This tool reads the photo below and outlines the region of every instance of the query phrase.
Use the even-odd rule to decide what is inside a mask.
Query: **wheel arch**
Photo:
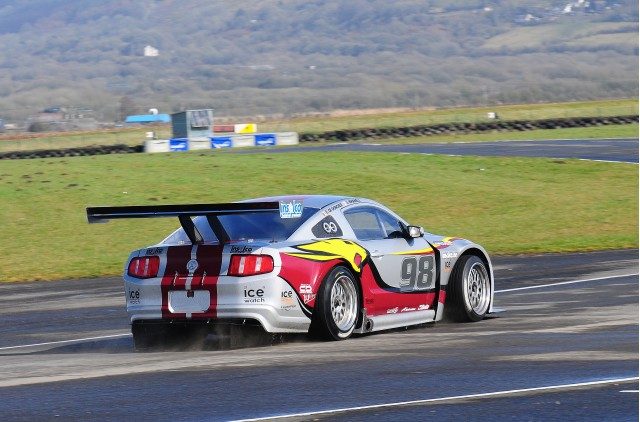
[[[355,325],[355,329],[361,328],[364,318],[364,314],[362,311],[365,307],[364,290],[363,292],[361,273],[356,273],[351,266],[349,262],[345,259],[341,258],[337,264],[330,268],[324,276],[322,281],[324,284],[324,277],[331,273],[332,270],[338,267],[344,267],[351,275],[356,282],[356,286],[358,293],[358,313]],[[314,312],[316,311],[315,306],[317,303],[314,306]]]
[[[471,245],[471,246],[463,250],[459,255],[454,267],[458,266],[461,261],[460,259],[464,256],[475,256],[482,260],[486,267],[489,275],[490,280],[491,292],[490,300],[489,309],[487,313],[491,313],[493,309],[494,295],[495,290],[493,268],[488,253],[481,247],[477,245]],[[446,300],[445,305],[446,307]]]

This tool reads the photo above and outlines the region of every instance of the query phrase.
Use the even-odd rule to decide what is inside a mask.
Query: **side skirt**
[[[435,315],[435,310],[425,310],[423,311],[416,311],[403,313],[374,316],[370,316],[369,318],[373,323],[371,331],[380,331],[412,325],[425,323],[434,321]]]

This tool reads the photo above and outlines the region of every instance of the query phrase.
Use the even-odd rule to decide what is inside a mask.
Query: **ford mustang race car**
[[[346,339],[355,333],[366,333],[438,321],[445,316],[457,321],[478,321],[493,310],[493,275],[489,256],[482,247],[468,240],[425,233],[421,227],[411,225],[386,207],[372,200],[354,197],[311,195],[259,198],[237,203],[86,208],[90,223],[119,218],[178,217],[181,226],[158,244],[132,251],[124,269],[125,297],[136,348],[143,348],[161,338],[159,327],[251,323],[262,326],[269,333],[308,333],[334,340]]]

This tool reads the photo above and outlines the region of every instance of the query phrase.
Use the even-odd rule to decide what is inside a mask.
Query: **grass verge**
[[[89,205],[124,205],[223,202],[258,196],[288,193],[319,193],[357,195],[379,200],[413,223],[422,225],[431,232],[464,237],[480,242],[492,253],[553,252],[638,247],[638,169],[635,165],[544,159],[428,156],[381,153],[341,153],[224,154],[209,152],[148,155],[143,154],[5,161],[0,162],[0,219],[2,225],[0,281],[67,278],[119,274],[130,250],[158,242],[178,224],[174,219],[122,220],[100,225],[87,225],[84,208]]]
[[[639,128],[638,124],[630,124],[626,125],[598,126],[593,127],[537,130],[512,132],[492,132],[472,134],[448,135],[440,135],[402,138],[395,138],[375,140],[364,140],[365,143],[404,144],[462,142],[477,142],[500,141],[525,140],[581,139],[631,138],[637,138]],[[313,143],[308,143],[308,145],[316,145]]]

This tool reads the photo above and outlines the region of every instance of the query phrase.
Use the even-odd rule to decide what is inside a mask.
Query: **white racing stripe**
[[[123,333],[121,334],[117,334],[91,337],[76,339],[57,341],[39,343],[23,345],[12,346],[4,347],[0,347],[0,351],[24,348],[34,347],[63,344],[76,343],[87,341],[128,337],[133,335],[130,333]]]
[[[542,288],[549,287],[564,285],[580,283],[618,278],[630,277],[640,275],[637,273],[633,273],[631,274],[618,275],[575,280],[562,282],[546,284],[516,288],[497,290],[493,293],[501,293]]]
[[[432,404],[443,402],[481,398],[487,398],[513,395],[531,392],[542,391],[555,391],[590,386],[621,383],[631,381],[637,381],[639,377],[632,377],[577,383],[528,388],[473,394],[426,399],[378,404],[362,406],[349,407],[326,410],[272,416],[237,420],[233,422],[244,422],[303,417],[317,416],[357,411],[398,407],[411,405]]]

